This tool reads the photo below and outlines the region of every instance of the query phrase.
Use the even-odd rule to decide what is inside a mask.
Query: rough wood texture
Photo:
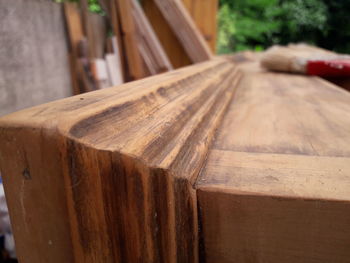
[[[217,135],[206,165],[197,181],[199,207],[202,229],[203,248],[201,254],[207,263],[280,262],[290,263],[301,262],[344,263],[349,262],[350,226],[350,94],[326,81],[318,78],[265,72],[258,67],[258,62],[247,62],[241,66],[245,73]],[[249,60],[249,56],[235,59]]]
[[[217,52],[216,51],[217,29],[217,20],[218,4],[219,6],[218,0],[183,0],[184,4],[204,38],[210,47],[213,53]]]
[[[198,262],[198,225],[196,192],[193,185],[206,157],[207,150],[214,133],[233,94],[240,75],[233,64],[224,59],[216,59],[211,61],[113,88],[93,92],[44,105],[6,116],[0,120],[0,160],[10,212],[13,222],[18,256],[22,263],[60,262]]]

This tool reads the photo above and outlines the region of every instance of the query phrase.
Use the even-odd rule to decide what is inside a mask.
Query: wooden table
[[[39,106],[3,117],[0,121],[0,161],[20,262],[205,262],[209,263],[298,262],[347,263],[350,258],[350,93],[318,78],[263,72],[253,57],[237,56],[235,64],[228,58],[217,58],[210,61],[117,87],[85,94]]]
[[[209,152],[209,157],[196,183],[202,229],[203,247],[203,257],[208,262],[345,262],[350,262],[350,202],[350,93],[343,90],[319,78],[284,74],[250,71],[258,66],[248,62],[244,67],[245,73]]]

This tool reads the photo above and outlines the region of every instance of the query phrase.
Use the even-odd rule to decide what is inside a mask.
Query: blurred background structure
[[[293,42],[303,42],[319,46],[328,49],[343,53],[350,53],[350,43],[347,41],[350,36],[350,25],[348,22],[348,14],[350,10],[350,0],[334,0],[330,1],[326,0],[219,0],[218,25],[217,53],[222,54],[245,50],[255,50],[259,51],[265,49],[271,45],[280,44],[284,45]],[[102,14],[104,13],[97,0],[89,0],[90,10]],[[57,2],[62,2],[66,0],[57,0]],[[71,0],[75,2],[79,0]]]

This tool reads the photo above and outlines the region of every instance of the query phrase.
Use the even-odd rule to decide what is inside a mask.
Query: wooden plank
[[[187,54],[193,63],[202,62],[211,58],[213,54],[205,41],[203,37],[197,28],[190,15],[180,0],[153,0],[161,12],[173,31],[176,36],[182,45]]]
[[[193,184],[206,158],[209,145],[231,99],[240,75],[232,63],[224,59],[215,59],[210,61],[112,88],[92,92],[39,106],[0,118],[0,165],[2,169],[10,213],[14,223],[14,233],[20,259],[35,258],[35,262],[63,262],[50,256],[62,253],[72,257],[68,262],[198,262],[198,225],[196,193]]]
[[[120,22],[123,41],[124,46],[128,68],[129,77],[131,80],[140,79],[146,76],[144,70],[141,56],[137,46],[137,38],[135,25],[134,20],[132,16],[132,8],[131,1],[125,0],[111,0],[116,1],[116,5],[118,12],[118,17]]]
[[[257,195],[253,193],[239,193],[219,190],[215,188],[203,188],[198,191],[198,197],[202,213],[201,217],[204,223],[203,232],[205,239],[205,252],[203,252],[207,262],[237,263],[250,262],[280,262],[293,263],[298,262],[302,263],[317,262],[325,263],[329,262],[344,263],[348,262],[349,256],[348,248],[350,241],[350,233],[348,225],[350,218],[349,202],[316,200],[299,198],[293,199],[274,197],[267,195]]]
[[[91,77],[90,64],[88,56],[91,49],[88,44],[90,44],[84,35],[80,12],[76,3],[71,3],[65,2],[64,5],[65,14],[68,31],[70,47],[70,66],[72,82],[73,89],[75,95],[90,91],[95,90],[95,86]]]
[[[93,58],[97,58],[101,59],[104,57],[107,35],[107,26],[105,17],[102,16],[98,14],[90,12],[89,11],[87,15],[88,17],[89,35],[87,35],[88,41],[89,41],[90,49],[92,49],[91,54],[93,54]]]
[[[146,14],[153,27],[173,66],[176,68],[182,67],[192,63],[181,43],[178,39],[162,14],[159,10],[154,0],[144,0],[142,3]],[[184,0],[184,3],[197,26],[202,33],[205,39],[209,42],[213,52],[215,52],[216,34],[216,22],[217,0],[212,0],[194,1]]]
[[[90,60],[88,56],[89,54],[89,46],[88,39],[84,38],[79,42],[78,49],[78,56],[75,61],[77,72],[76,72],[79,85],[80,89],[80,93],[83,93],[91,91],[98,89],[97,83],[95,83],[91,69],[91,65],[93,60]]]
[[[88,47],[89,47],[88,52],[88,58],[91,60],[97,57],[95,46],[95,41],[94,34],[91,21],[91,16],[90,14],[88,0],[81,0],[80,2],[79,0],[79,5],[81,12],[81,21],[83,28],[84,33],[89,44]]]
[[[142,2],[143,8],[147,17],[160,41],[162,46],[164,49],[174,68],[178,68],[189,65],[192,63],[189,57],[180,42],[175,35],[162,14],[159,10],[154,1],[155,0],[143,0]]]
[[[149,71],[153,75],[164,72],[172,70],[173,68],[164,50],[151,26],[140,5],[136,0],[132,0],[133,13],[133,17],[135,21],[136,30],[138,35],[138,44],[141,55]]]
[[[71,49],[73,49],[73,51],[77,50],[79,42],[84,38],[83,27],[82,28],[81,17],[78,8],[77,4],[73,3],[65,2],[64,7],[66,19],[68,30],[69,38],[71,45]]]
[[[81,93],[82,88],[79,84],[79,80],[77,65],[77,60],[79,56],[78,53],[78,46],[80,42],[84,37],[83,28],[81,22],[81,17],[76,3],[64,2],[64,8],[65,16],[68,32],[70,47],[70,52],[69,56],[72,84],[73,90],[73,94],[76,95]]]
[[[217,20],[218,4],[218,0],[183,0],[184,4],[204,38],[206,40],[212,51],[214,54],[216,51],[217,29]]]
[[[299,262],[330,262],[345,263],[349,260],[350,230],[349,223],[350,217],[350,94],[330,83],[319,78],[287,74],[269,73],[255,67],[255,62],[243,62],[244,76],[237,89],[233,103],[229,107],[203,170],[196,183],[202,222],[202,238],[204,246],[201,254],[207,263],[220,262]]]
[[[120,68],[123,78],[123,83],[127,77],[127,64],[123,47],[123,42],[122,38],[121,27],[118,14],[116,1],[112,0],[111,0],[106,3],[105,2],[106,0],[103,1],[100,1],[102,2],[104,7],[108,6],[108,9],[105,9],[108,16],[114,34],[110,40],[112,49],[111,52],[115,53],[117,57],[117,61],[116,63],[121,66]]]

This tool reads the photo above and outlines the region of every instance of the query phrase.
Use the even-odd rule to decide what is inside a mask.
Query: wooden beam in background
[[[80,66],[78,65],[79,53],[79,45],[81,41],[85,38],[84,35],[80,12],[78,9],[78,5],[75,3],[64,2],[64,10],[67,28],[70,48],[69,55],[70,68],[72,83],[73,90],[73,94],[76,95],[81,93],[85,90],[84,86],[80,80],[81,75],[82,71],[80,70]]]
[[[170,61],[153,29],[143,11],[140,5],[137,0],[131,0],[133,9],[132,11],[138,37],[138,47],[144,62],[146,64],[147,68],[151,75],[168,71],[172,70],[173,68]]]
[[[195,23],[207,42],[211,49],[214,54],[216,52],[217,30],[217,20],[218,4],[218,0],[183,0],[185,6],[189,12]]]
[[[87,14],[88,20],[89,33],[87,36],[88,41],[89,45],[89,48],[94,56],[94,59],[98,58],[100,59],[104,57],[106,43],[107,35],[107,26],[106,19],[105,17],[95,13],[89,11]]]
[[[161,12],[171,28],[183,47],[189,57],[193,63],[204,62],[212,57],[212,53],[206,42],[193,21],[193,20],[181,1],[179,0],[153,0]]]
[[[137,38],[136,29],[134,21],[132,14],[132,5],[130,0],[110,0],[115,1],[118,12],[118,16],[120,23],[120,27],[123,40],[123,47],[125,51],[128,68],[129,77],[133,80],[140,79],[146,76],[141,56],[137,46]]]
[[[175,35],[162,14],[158,8],[153,0],[143,0],[142,3],[145,13],[154,30],[174,68],[178,68],[189,65],[192,63],[189,57],[180,42]]]

